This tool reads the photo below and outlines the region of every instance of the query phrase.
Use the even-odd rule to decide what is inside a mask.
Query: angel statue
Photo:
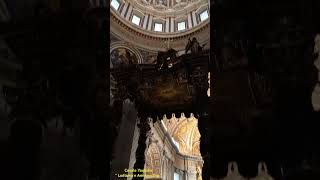
[[[191,42],[190,38],[189,37],[188,42],[185,48],[185,54],[187,54],[190,49],[191,51],[192,54],[196,54],[201,51],[202,51],[204,47],[207,44],[205,44],[201,46],[200,45],[196,38],[194,36]]]

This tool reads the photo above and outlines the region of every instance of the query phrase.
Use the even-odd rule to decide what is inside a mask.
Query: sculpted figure
[[[205,44],[202,46],[200,46],[200,45],[196,38],[194,36],[191,42],[190,38],[189,37],[188,42],[185,48],[185,54],[187,54],[190,49],[192,54],[196,54],[201,51],[202,51],[202,50],[205,45]]]
[[[196,38],[194,37],[192,40],[191,45],[190,49],[191,47],[191,53],[195,54],[199,52],[200,45]]]

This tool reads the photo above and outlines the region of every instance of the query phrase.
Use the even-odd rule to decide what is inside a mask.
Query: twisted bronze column
[[[141,179],[145,178],[143,177],[144,173],[141,171],[138,170],[143,170],[145,166],[145,153],[146,147],[147,133],[150,129],[150,126],[148,122],[148,116],[145,112],[141,112],[141,110],[140,110],[138,115],[140,119],[140,122],[138,123],[139,131],[140,136],[139,134],[138,146],[136,152],[136,161],[134,165],[134,168],[135,170],[133,179]]]
[[[209,86],[208,81],[208,71],[206,66],[197,66],[193,71],[191,77],[192,75],[192,82],[194,87],[195,93],[193,94],[194,98],[193,97],[194,103],[193,101],[195,111],[198,116],[198,128],[200,132],[201,136],[200,143],[200,149],[201,155],[204,161],[202,169],[202,179],[210,179],[210,152],[209,145],[210,141],[209,132],[209,127],[208,123],[209,119],[209,115],[207,111],[208,107],[208,100],[207,91]]]

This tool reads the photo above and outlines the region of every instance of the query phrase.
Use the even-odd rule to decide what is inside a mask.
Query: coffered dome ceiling
[[[125,41],[146,49],[154,50],[165,49],[169,47],[169,46],[178,49],[183,49],[189,37],[196,37],[200,43],[208,43],[210,38],[209,23],[210,19],[209,0],[111,0],[111,6],[110,10],[111,24],[110,28],[112,35]]]

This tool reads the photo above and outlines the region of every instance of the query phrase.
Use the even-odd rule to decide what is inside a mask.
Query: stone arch
[[[165,128],[165,129],[173,139],[175,141],[179,144],[178,148],[180,153],[184,153],[190,155],[197,156],[201,156],[200,149],[200,139],[201,135],[198,128],[198,119],[193,116],[193,114],[191,114],[189,118],[185,117],[183,113],[180,118],[176,118],[174,114],[173,113],[172,117],[173,118],[167,119],[165,115],[162,121]]]
[[[178,122],[177,123],[172,130],[172,136],[173,136],[178,133],[176,132],[179,130],[179,126],[180,127],[188,123],[188,122],[184,120],[181,120]]]
[[[110,56],[112,52],[118,49],[125,49],[132,53],[137,59],[138,62],[136,63],[141,64],[143,63],[143,59],[141,54],[140,51],[128,43],[127,43],[120,41],[121,42],[117,42],[111,43],[110,48],[110,50],[109,54],[110,52]],[[110,59],[110,68],[114,68],[112,67],[114,66],[111,60],[111,56]]]

